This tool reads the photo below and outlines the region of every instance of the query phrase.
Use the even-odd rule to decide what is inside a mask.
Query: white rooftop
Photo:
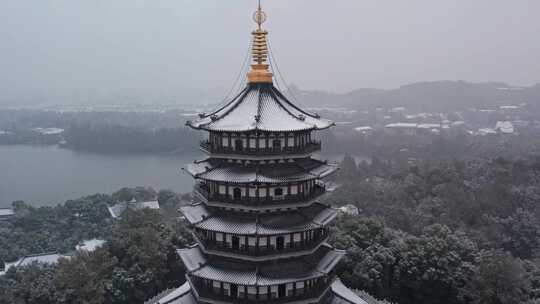
[[[91,239],[93,240],[85,240],[80,243],[80,244],[76,246],[76,250],[86,251],[91,252],[95,251],[96,249],[102,246],[105,242],[105,240],[95,239]]]
[[[0,208],[0,216],[6,217],[11,216],[15,214],[13,210],[14,209],[8,208]]]
[[[417,128],[422,129],[436,129],[441,127],[441,125],[440,124],[432,123],[424,123],[422,124],[418,124]]]
[[[5,266],[4,272],[0,273],[1,276],[6,272],[12,267],[18,267],[30,265],[33,263],[48,264],[56,264],[60,258],[69,258],[69,256],[63,255],[56,253],[50,253],[46,254],[42,254],[32,255],[26,256],[12,263],[6,263]]]
[[[256,130],[267,131],[290,131],[313,130],[325,129],[334,125],[331,121],[320,118],[318,115],[306,112],[290,102],[284,95],[271,85],[250,85],[237,96],[229,103],[215,111],[209,114],[201,114],[199,119],[186,123],[193,128],[213,131],[240,132]]]
[[[416,128],[417,126],[417,124],[415,123],[391,123],[384,126],[387,128]]]
[[[135,202],[133,199],[132,201],[128,202],[121,202],[107,208],[112,218],[119,218],[124,211],[128,208],[131,208],[132,210],[149,209],[160,209],[160,207],[158,201]]]
[[[481,128],[478,130],[478,134],[481,135],[485,135],[494,134],[498,133],[493,129],[489,128]]]
[[[509,121],[499,121],[496,123],[495,130],[499,131],[504,134],[510,134],[514,133],[514,128],[513,124]]]
[[[355,131],[363,132],[364,131],[370,131],[374,129],[370,126],[362,126],[354,128]]]
[[[43,135],[55,135],[62,134],[64,131],[64,129],[58,128],[34,128],[33,130]]]

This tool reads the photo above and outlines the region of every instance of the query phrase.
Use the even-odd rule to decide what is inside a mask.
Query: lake
[[[157,190],[168,189],[181,193],[191,192],[194,180],[180,169],[194,160],[204,158],[202,153],[198,155],[156,155],[134,154],[104,154],[74,151],[53,146],[38,146],[24,145],[4,146],[0,145],[0,207],[9,207],[14,200],[22,200],[34,206],[56,205],[67,200],[97,193],[104,193],[109,194],[124,187],[147,186],[152,187]],[[324,157],[332,160],[341,160],[343,155],[331,155]]]
[[[176,192],[184,193],[192,190],[193,179],[181,170],[184,165],[203,155],[151,155],[99,154],[73,151],[53,146],[38,146],[16,145],[14,146],[0,146],[0,207],[9,207],[14,200],[22,200],[35,206],[53,205],[84,196],[97,193],[112,193],[123,187],[150,186],[157,190],[162,189],[170,189]]]

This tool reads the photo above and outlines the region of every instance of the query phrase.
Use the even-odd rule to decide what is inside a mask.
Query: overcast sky
[[[502,81],[517,85],[529,85],[540,82],[540,1],[536,0],[326,0],[262,0],[268,15],[266,27],[270,32],[271,44],[285,79],[305,89],[317,89],[340,92],[366,87],[391,88],[417,81],[436,80]],[[0,91],[14,95],[37,91],[66,92],[152,91],[166,94],[182,88],[229,88],[237,74],[247,49],[253,24],[251,16],[256,4],[254,0],[0,0]]]

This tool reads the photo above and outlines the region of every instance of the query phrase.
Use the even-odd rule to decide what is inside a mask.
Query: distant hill
[[[380,107],[389,108],[402,106],[412,110],[421,111],[445,111],[462,110],[466,108],[492,108],[504,105],[517,105],[523,103],[534,105],[540,104],[540,84],[529,87],[514,87],[504,83],[489,82],[485,83],[471,83],[463,81],[435,81],[433,82],[422,82],[405,85],[399,88],[390,90],[374,89],[359,89],[346,94],[335,94],[319,91],[305,91],[290,89],[302,104],[312,107],[330,106],[335,107],[345,107],[353,109],[366,109]]]

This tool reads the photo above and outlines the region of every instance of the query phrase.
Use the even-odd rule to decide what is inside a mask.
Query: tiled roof
[[[337,165],[324,162],[310,158],[305,158],[285,163],[258,165],[242,165],[228,162],[224,160],[214,159],[209,159],[188,165],[185,169],[193,177],[205,180],[224,182],[249,183],[259,182],[264,183],[277,183],[301,181],[323,178],[333,173],[338,169]]]
[[[238,132],[257,130],[262,131],[271,131],[278,132],[325,129],[331,127],[333,123],[314,114],[304,111],[293,104],[280,92],[272,84],[253,84],[247,86],[242,92],[226,105],[209,114],[202,114],[198,120],[188,123],[192,128],[213,131]]]
[[[280,262],[279,264],[255,264],[215,258],[215,259],[205,257],[198,246],[178,251],[181,258],[186,265],[197,266],[188,268],[188,272],[194,276],[202,278],[235,284],[253,286],[264,286],[281,284],[305,280],[322,276],[328,274],[344,255],[343,251],[336,250],[329,245],[325,244],[313,254],[306,257],[294,258]]]
[[[112,218],[118,218],[124,213],[127,208],[131,208],[133,210],[149,209],[153,209],[155,210],[160,209],[160,207],[158,201],[153,201],[139,202],[133,201],[135,202],[121,202],[107,208]]]
[[[326,303],[327,304],[369,304],[362,299],[352,291],[348,288],[338,279],[331,285],[332,295]]]
[[[167,291],[151,300],[147,301],[146,304],[197,304],[197,302],[191,291],[191,288],[188,282],[186,282],[180,287],[171,291]]]
[[[310,229],[326,226],[334,219],[337,214],[337,210],[317,203],[311,206],[283,213],[257,214],[244,214],[227,211],[220,211],[216,212],[202,204],[187,206],[181,208],[182,212],[190,223],[199,229],[242,235],[274,235],[304,231]]]

